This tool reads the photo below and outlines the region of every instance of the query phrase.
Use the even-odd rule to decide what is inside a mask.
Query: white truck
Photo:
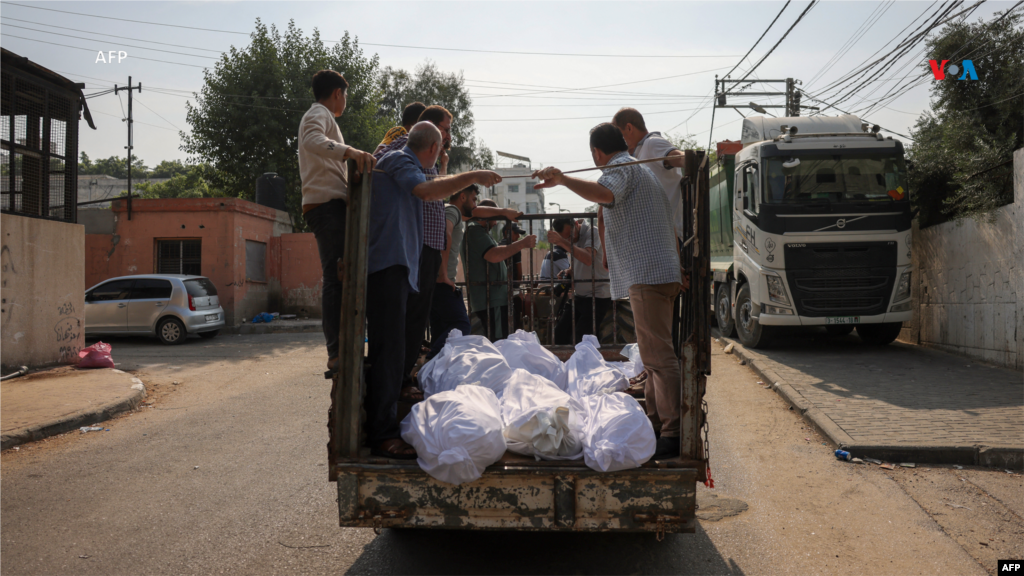
[[[903,322],[911,319],[911,221],[913,216],[907,189],[903,145],[852,115],[833,117],[747,117],[743,122],[741,141],[719,143],[718,159],[710,175],[710,204],[714,314],[723,335],[735,333],[744,345],[756,348],[770,342],[774,326],[824,326],[831,335],[849,335],[855,328],[862,341],[883,346],[897,339]]]

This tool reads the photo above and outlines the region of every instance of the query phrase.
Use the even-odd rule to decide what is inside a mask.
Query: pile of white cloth
[[[653,456],[655,449],[654,429],[636,399],[621,392],[628,387],[628,379],[643,370],[635,344],[622,351],[631,360],[614,364],[603,359],[597,338],[588,334],[565,364],[541,345],[536,334],[519,330],[507,339],[492,343],[482,336],[465,336],[453,329],[441,352],[421,368],[418,379],[426,400],[416,404],[401,424],[402,438],[416,448],[419,466],[436,479],[456,485],[480,479],[484,469],[498,461],[506,450],[541,460],[574,460],[582,457],[589,468],[606,472],[638,467]]]

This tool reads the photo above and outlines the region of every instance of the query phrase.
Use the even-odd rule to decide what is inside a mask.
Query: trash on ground
[[[629,382],[622,372],[610,366],[598,350],[600,344],[596,337],[588,334],[583,337],[583,341],[575,346],[575,351],[566,364],[568,375],[568,393],[572,396],[581,400],[589,396],[623,391],[628,388]]]
[[[858,458],[855,457],[850,459],[850,462],[856,464],[864,464],[865,460]]]
[[[902,467],[909,468],[916,468],[916,464],[914,463],[900,463],[901,468]]]
[[[724,353],[727,354],[732,354],[734,350],[735,346],[735,344],[733,343],[729,343],[724,349]]]
[[[747,361],[745,360],[741,360],[739,363],[739,365],[743,366],[747,365]]]
[[[20,447],[13,447],[13,451],[20,451]]]
[[[418,456],[417,461],[421,468],[431,476],[441,481],[456,485],[479,479],[486,467],[498,461],[506,451],[499,399],[493,390],[482,385],[464,384],[454,389],[437,393],[414,405],[400,426],[402,439],[414,447]]]
[[[884,463],[879,466],[884,469],[892,470],[896,467],[892,464],[888,463]]]
[[[871,458],[864,458],[864,462],[865,461],[872,464],[881,465],[883,461],[875,459]]]
[[[960,470],[964,469],[963,468],[963,466],[959,465],[953,465],[954,468]]]
[[[512,369],[522,369],[531,374],[543,377],[557,385],[564,392],[567,388],[567,370],[565,364],[549,350],[542,346],[536,332],[527,332],[521,329],[504,339],[494,342],[494,346],[500,351]]]
[[[442,392],[455,390],[458,386],[467,383],[475,383],[490,389],[500,397],[508,383],[513,370],[500,351],[486,337],[474,335],[463,336],[460,330],[452,329],[441,351],[432,359],[422,366],[417,375],[425,399]]]
[[[582,454],[582,419],[585,409],[579,400],[574,399],[549,380],[516,368],[501,400],[501,411],[504,424],[504,434],[508,450],[521,455],[532,456],[539,460],[577,460]]]
[[[834,453],[836,458],[840,460],[851,461],[852,455],[847,451],[842,450],[837,448]]]
[[[275,318],[272,314],[264,312],[265,313],[260,313],[254,316],[252,320],[252,324],[264,323],[268,323],[272,322]]]
[[[293,314],[281,314],[278,319],[285,320],[293,320],[297,318],[297,315]]]
[[[172,384],[175,385],[175,386],[180,384],[180,382],[178,381],[173,381]]]
[[[595,470],[605,472],[636,468],[646,462],[654,455],[656,443],[653,427],[644,410],[634,398],[625,394],[616,393],[591,396],[585,399],[586,412],[583,429],[583,452],[586,465]]]
[[[91,346],[81,349],[78,354],[80,358],[78,365],[79,368],[114,368],[114,363],[111,356],[112,346],[108,343],[98,342]]]
[[[970,511],[974,511],[971,508],[961,505],[945,502],[943,502],[947,505],[953,508],[962,509],[966,509]]]
[[[80,427],[79,429],[82,434],[90,432],[101,431],[104,429],[101,427],[90,427],[86,426],[84,427]]]

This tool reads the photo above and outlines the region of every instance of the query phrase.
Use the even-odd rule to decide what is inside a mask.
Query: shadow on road
[[[723,557],[699,524],[695,534],[669,534],[659,543],[654,534],[560,533],[497,531],[402,530],[389,529],[365,546],[361,555],[346,574],[588,574],[744,574],[734,561]]]
[[[840,398],[875,399],[898,407],[922,410],[930,409],[970,411],[991,408],[1024,407],[1024,398],[1021,394],[1020,372],[982,364],[975,360],[922,347],[896,342],[886,346],[865,345],[855,334],[841,337],[828,337],[823,329],[789,329],[774,334],[768,347],[749,351],[781,365],[776,371],[781,378],[791,381],[799,380],[803,386],[809,386]]]

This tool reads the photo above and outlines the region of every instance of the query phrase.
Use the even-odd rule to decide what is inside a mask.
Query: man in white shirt
[[[685,240],[683,224],[682,196],[680,188],[682,173],[680,169],[684,164],[683,152],[679,150],[659,132],[648,132],[643,116],[635,108],[622,108],[613,117],[612,124],[619,128],[632,156],[638,160],[645,160],[672,156],[670,160],[645,164],[654,174],[664,190],[668,200],[677,237],[681,241]]]
[[[322,70],[313,75],[312,86],[315,102],[302,118],[298,135],[298,157],[301,181],[303,217],[316,238],[323,272],[322,301],[322,323],[328,351],[328,370],[336,370],[338,358],[342,283],[340,266],[344,253],[344,244],[348,187],[347,160],[354,159],[358,173],[366,173],[374,168],[376,161],[372,155],[346,145],[335,118],[340,117],[345,110],[348,84],[341,74],[332,70]]]

